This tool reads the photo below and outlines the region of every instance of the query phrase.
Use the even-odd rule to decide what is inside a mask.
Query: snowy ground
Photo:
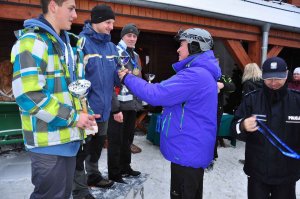
[[[239,159],[243,159],[244,149],[244,143],[238,141],[236,148],[231,147],[219,148],[219,157],[213,170],[204,174],[204,199],[247,199],[246,189],[247,185],[246,175],[243,173],[242,166],[238,161]],[[157,146],[155,146],[147,140],[145,136],[135,136],[135,143],[143,149],[142,153],[132,155],[132,167],[137,170],[149,174],[147,181],[144,184],[144,199],[169,199],[169,193],[170,169],[170,163],[163,158]],[[13,153],[5,154],[0,156],[0,199],[24,199],[29,197],[33,187],[30,181],[30,160],[25,152],[11,152]],[[107,171],[106,160],[106,151],[104,148],[99,166],[102,171]],[[297,182],[296,194],[298,199],[300,197],[300,182]],[[129,193],[126,198],[129,199],[133,198],[132,193]]]

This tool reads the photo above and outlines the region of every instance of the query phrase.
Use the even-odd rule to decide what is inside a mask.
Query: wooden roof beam
[[[255,42],[248,42],[248,54],[251,60],[259,65],[260,65],[262,57],[262,49],[261,51],[262,44],[261,40],[259,40]]]
[[[284,46],[280,46],[276,45],[277,46],[273,46],[269,51],[267,55],[268,58],[278,56],[281,51],[282,51],[283,47]]]
[[[251,58],[250,58],[245,50],[242,45],[240,41],[236,40],[223,40],[225,45],[229,51],[240,68],[243,70],[245,65],[252,62]]]

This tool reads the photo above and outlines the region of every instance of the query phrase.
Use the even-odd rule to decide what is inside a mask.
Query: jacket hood
[[[82,32],[79,34],[82,35],[82,34],[86,35],[96,42],[104,42],[104,43],[112,41],[111,40],[111,36],[110,34],[98,33],[93,29],[91,24],[90,21],[86,21],[83,28]]]
[[[194,60],[201,59],[201,61],[199,62],[195,62],[198,64],[195,64],[191,67],[200,67],[205,69],[208,71],[209,71],[216,81],[221,77],[221,70],[212,50],[210,50],[200,54],[196,54],[189,56],[185,59],[173,64],[173,69],[174,69],[176,73],[186,68],[189,68]]]
[[[54,30],[50,23],[45,19],[43,15],[42,15],[38,18],[25,20],[24,23],[25,30],[23,30],[19,31],[19,36],[24,34],[30,31],[35,30],[41,29],[47,32],[53,36],[56,40],[58,43],[60,47],[59,52],[61,49],[60,56],[63,55],[65,59],[65,62],[68,67],[68,69],[70,73],[70,78],[72,82],[76,80],[76,76],[74,68],[75,68],[75,63],[74,61],[75,59],[71,44],[69,35],[67,31],[63,30],[60,31],[61,36],[57,34]],[[84,39],[81,39],[81,42],[75,41],[76,42],[74,46],[77,45],[77,47],[80,46],[82,47],[84,42],[83,43]]]
[[[24,21],[24,27],[27,28],[33,28],[37,27],[42,29],[46,31],[56,38],[56,39],[60,45],[64,53],[65,48],[65,44],[58,34],[50,27],[37,18],[35,19],[29,19]],[[62,32],[60,33],[64,34],[64,36],[66,39],[66,43],[68,43],[70,42],[69,37],[66,31],[62,30]]]

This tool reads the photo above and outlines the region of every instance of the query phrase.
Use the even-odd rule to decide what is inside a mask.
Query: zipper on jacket
[[[167,116],[166,116],[163,121],[161,129],[161,132],[163,132],[165,123],[167,119]]]
[[[180,122],[180,132],[182,129],[183,122],[184,116],[184,111],[185,103],[186,102],[182,103],[182,112]]]
[[[167,127],[166,132],[166,138],[168,136],[168,132],[171,118],[172,112],[170,112],[169,115]]]

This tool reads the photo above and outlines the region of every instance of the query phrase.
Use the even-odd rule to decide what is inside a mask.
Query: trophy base
[[[98,126],[96,125],[91,127],[93,127],[93,130],[89,129],[85,129],[85,131],[86,135],[96,135],[94,134],[98,133]]]
[[[133,100],[133,95],[118,95],[118,99],[119,101],[123,101],[124,102],[125,101],[129,101]]]

